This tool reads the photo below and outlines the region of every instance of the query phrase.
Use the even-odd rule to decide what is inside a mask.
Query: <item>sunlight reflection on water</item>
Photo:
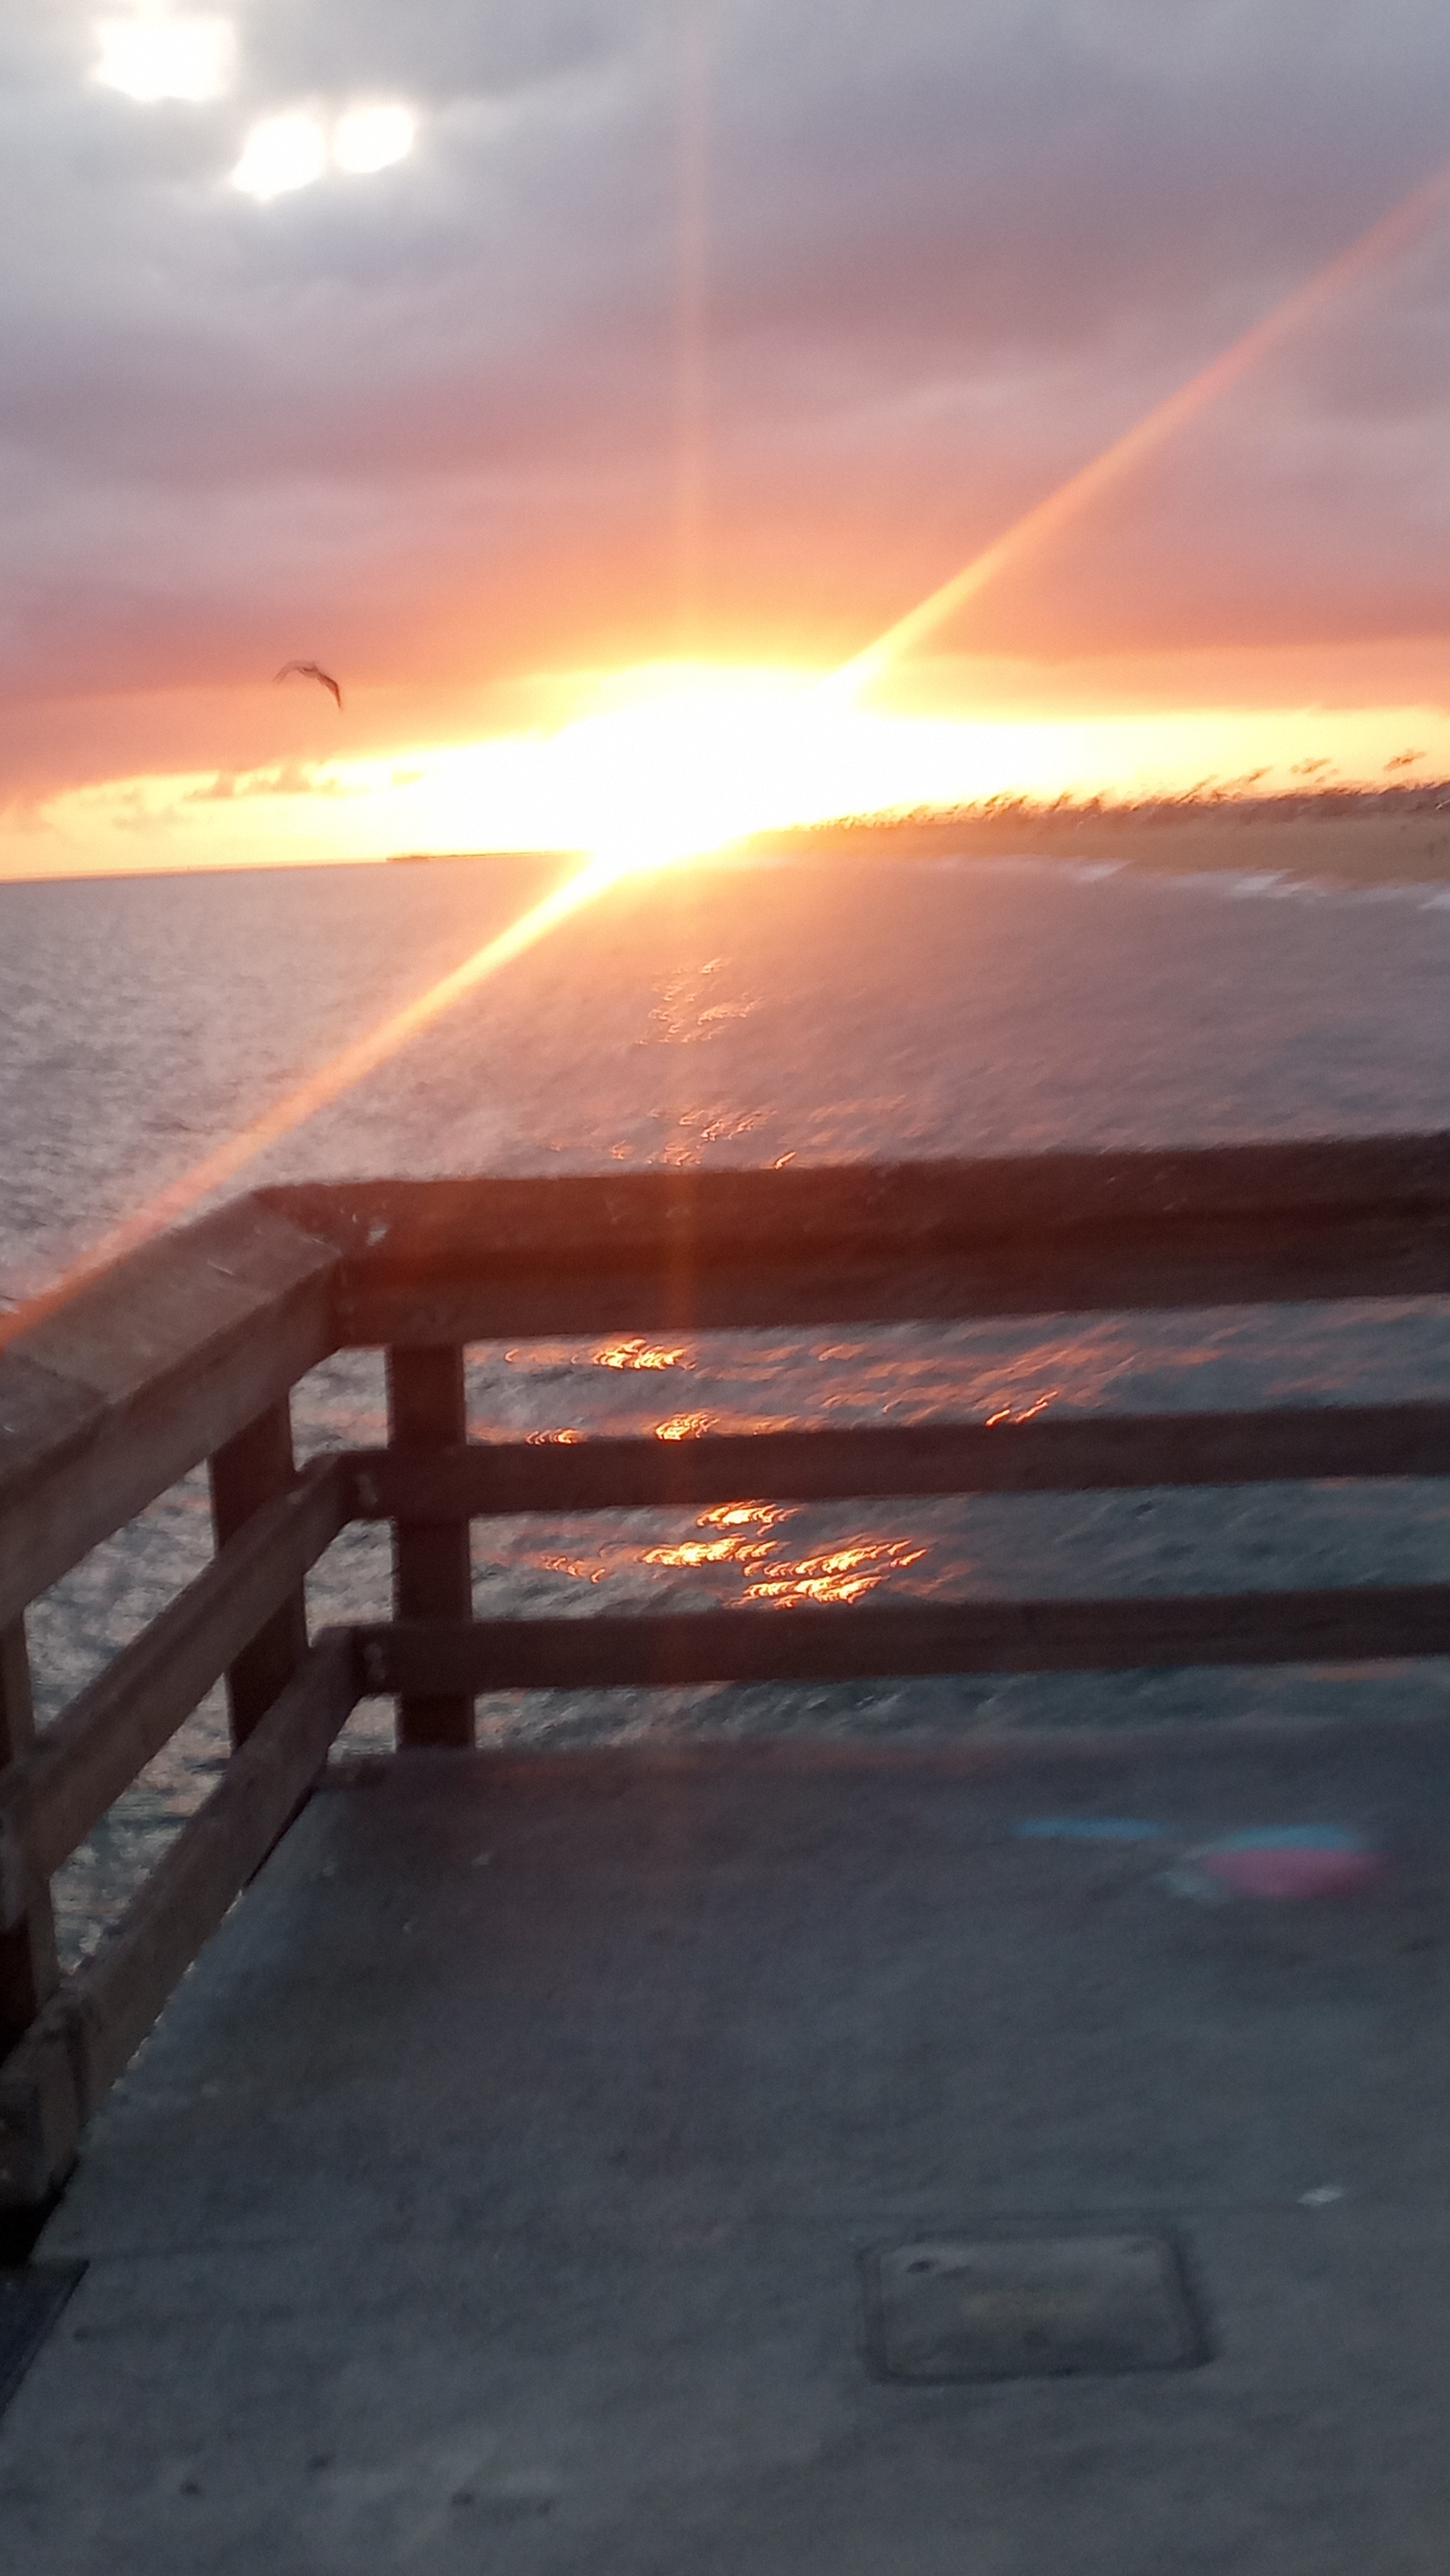
[[[688,1168],[1450,1126],[1450,914],[1425,892],[1379,899],[1015,866],[718,870],[622,887],[269,1157],[268,1175]],[[537,897],[548,870],[508,864],[0,889],[0,1077],[9,1105],[0,1278],[14,1297]],[[479,1525],[475,1592],[488,1615],[748,1603],[770,1617],[819,1600],[1240,1586],[1445,1577],[1450,1540],[1442,1489],[1429,1485],[774,1506]],[[543,1342],[474,1352],[469,1390],[475,1436],[556,1441],[632,1431],[667,1438],[810,1423],[1026,1420],[1047,1410],[1165,1410],[1450,1392],[1447,1309],[1425,1305],[1036,1320],[999,1325]],[[644,1729],[918,1731],[977,1721],[998,1725],[1420,1706],[1445,1696],[1441,1669],[977,1678],[789,1693],[765,1689],[484,1699],[482,1736],[573,1741]],[[46,1716],[205,1559],[204,1485],[195,1477],[58,1586],[31,1621]],[[215,1698],[82,1854],[61,1892],[67,1942],[90,1938],[137,1867],[209,1785],[222,1740]],[[299,1449],[383,1438],[381,1370],[373,1354],[337,1357],[298,1390]],[[310,1585],[316,1620],[374,1614],[388,1596],[385,1534],[359,1527],[340,1538]],[[366,1706],[353,1740],[382,1741],[387,1712]]]

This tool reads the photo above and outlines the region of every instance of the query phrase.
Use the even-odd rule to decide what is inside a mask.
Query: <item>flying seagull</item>
[[[293,660],[274,675],[277,682],[284,680],[288,675],[294,673],[314,679],[332,694],[341,712],[342,706],[342,697],[339,683],[314,661]]]

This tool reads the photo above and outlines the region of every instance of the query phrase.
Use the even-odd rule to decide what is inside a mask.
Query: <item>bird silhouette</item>
[[[275,682],[280,682],[293,673],[313,679],[332,694],[340,712],[342,708],[342,695],[338,682],[314,661],[293,660],[287,663],[275,675]]]

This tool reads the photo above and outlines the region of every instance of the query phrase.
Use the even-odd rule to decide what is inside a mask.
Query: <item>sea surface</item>
[[[1023,861],[718,864],[628,880],[470,993],[364,1081],[273,1144],[232,1186],[266,1178],[776,1164],[1450,1128],[1450,891],[1428,886],[1362,892],[1267,877],[1175,877]],[[562,876],[559,864],[518,860],[0,886],[0,1303],[18,1304],[536,903]],[[746,1603],[779,1617],[800,1601],[1440,1579],[1450,1575],[1450,1512],[1440,1486],[1380,1485],[623,1514],[561,1524],[503,1523],[479,1539],[476,1599],[487,1613]],[[470,1410],[477,1434],[721,1428],[1088,1408],[1161,1409],[1450,1393],[1450,1301],[968,1325],[480,1347],[470,1358]],[[1018,1726],[1303,1716],[1450,1707],[1450,1667],[968,1678],[807,1690],[506,1695],[479,1704],[484,1741],[807,1728],[882,1736]],[[196,1472],[53,1590],[28,1619],[42,1722],[204,1563],[210,1544],[204,1476]],[[215,1776],[225,1741],[216,1693],[66,1870],[56,1892],[67,1956],[80,1955]],[[299,1451],[382,1436],[381,1365],[362,1353],[318,1369],[294,1399]],[[340,1538],[309,1586],[316,1621],[381,1612],[387,1600],[386,1534],[362,1529]],[[344,1745],[385,1742],[388,1710],[361,1709]]]

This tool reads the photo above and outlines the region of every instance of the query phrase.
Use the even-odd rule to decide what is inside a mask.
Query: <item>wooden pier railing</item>
[[[42,2210],[73,2166],[83,2126],[193,1958],[299,1808],[359,1695],[395,1694],[404,1745],[466,1746],[480,1690],[1375,1658],[1450,1653],[1450,1585],[1149,1597],[494,1621],[472,1619],[470,1525],[497,1515],[668,1505],[1450,1474],[1450,1405],[1311,1406],[1232,1414],[1076,1418],[542,1445],[467,1440],[463,1354],[482,1340],[1450,1294],[1450,1136],[1276,1147],[765,1172],[294,1187],[246,1197],[95,1276],[0,1352],[0,2213]],[[216,1550],[208,1567],[39,1734],[32,1716],[24,1614],[38,1596],[203,1459],[210,1462]],[[223,1675],[234,1747],[215,1788],[90,1958],[62,1978],[51,1912],[51,1878]],[[368,1346],[387,1352],[389,1444],[293,1465],[290,1390],[334,1350]],[[392,1618],[307,1637],[305,1575],[352,1519],[392,1524]]]

